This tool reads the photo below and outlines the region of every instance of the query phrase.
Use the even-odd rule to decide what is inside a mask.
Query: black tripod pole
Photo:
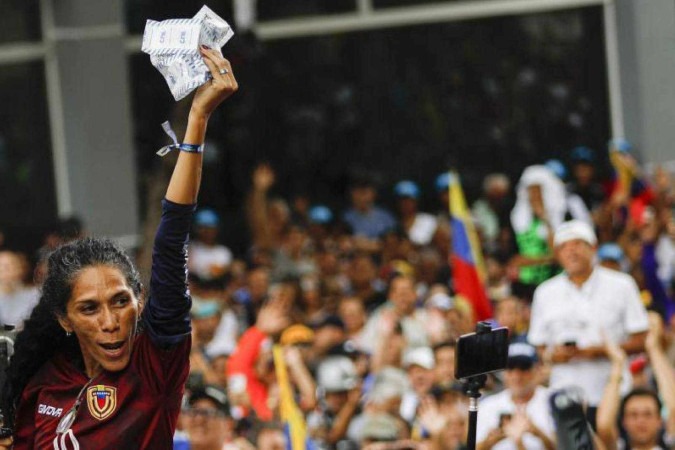
[[[487,375],[478,375],[476,376],[467,378],[465,382],[466,384],[466,393],[470,400],[469,407],[469,419],[467,441],[467,450],[475,450],[476,446],[477,417],[478,415],[478,400],[481,395],[480,391],[484,386],[487,380]]]

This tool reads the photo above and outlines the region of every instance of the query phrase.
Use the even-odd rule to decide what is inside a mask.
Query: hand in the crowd
[[[447,422],[447,418],[439,411],[435,401],[432,397],[428,396],[421,400],[418,411],[418,416],[420,423],[430,435],[435,436],[442,432]]]
[[[289,367],[297,367],[303,364],[302,356],[298,348],[293,346],[288,346],[284,348],[284,358],[286,362]]]
[[[530,426],[529,420],[526,415],[522,414],[515,414],[510,421],[504,425],[504,434],[509,438],[516,442],[521,442],[524,435],[528,430]]]
[[[578,355],[579,351],[578,347],[575,345],[558,345],[555,346],[551,355],[552,357],[552,361],[556,363],[564,363],[569,361]]]
[[[356,406],[360,403],[362,396],[362,385],[360,382],[358,385],[351,389],[348,393],[347,400],[346,404],[352,406]]]
[[[212,75],[212,80],[201,86],[196,92],[192,102],[192,112],[205,117],[209,117],[219,104],[238,90],[238,84],[235,78],[229,61],[222,57],[217,50],[200,47],[201,54]]]
[[[605,349],[608,357],[614,366],[621,367],[625,364],[626,358],[626,354],[622,348],[616,343],[610,339],[605,337]]]
[[[378,333],[380,337],[387,337],[393,335],[395,331],[399,318],[398,314],[392,309],[388,309],[383,311],[378,321]]]
[[[663,322],[659,314],[652,311],[648,313],[649,315],[649,330],[646,337],[645,342],[645,347],[647,351],[652,351],[660,349],[663,341],[664,331],[664,327]]]
[[[289,325],[290,319],[288,316],[288,308],[282,302],[276,301],[263,306],[259,312],[255,325],[259,330],[268,335],[274,335],[279,333]]]
[[[266,164],[261,164],[255,168],[252,177],[254,189],[260,191],[268,191],[275,182],[275,174],[273,170],[270,165]]]

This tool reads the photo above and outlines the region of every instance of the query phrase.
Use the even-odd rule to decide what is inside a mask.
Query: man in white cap
[[[554,236],[555,255],[564,272],[542,283],[536,290],[534,295],[528,339],[531,344],[537,346],[544,360],[552,363],[550,387],[554,389],[572,385],[578,386],[584,391],[589,407],[589,418],[593,422],[596,408],[601,400],[603,389],[610,375],[611,365],[606,354],[604,342],[609,340],[618,344],[629,354],[642,352],[648,327],[648,318],[635,281],[628,275],[595,265],[597,239],[592,228],[584,222],[573,220],[561,224],[557,229]],[[626,371],[624,390],[630,389],[630,378]]]

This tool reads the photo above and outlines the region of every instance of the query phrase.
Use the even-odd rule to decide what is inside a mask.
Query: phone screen
[[[492,372],[505,369],[507,362],[509,341],[508,340],[508,329],[505,327],[494,329],[490,332],[478,334],[474,333],[467,334],[460,337],[457,342],[456,351],[456,360],[455,377],[459,379]]]

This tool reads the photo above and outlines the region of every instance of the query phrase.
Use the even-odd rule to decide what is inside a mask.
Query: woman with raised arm
[[[149,297],[145,302],[138,273],[125,253],[110,240],[86,238],[59,248],[49,257],[47,274],[39,302],[16,340],[15,352],[7,373],[7,381],[2,391],[2,404],[6,425],[14,430],[13,437],[0,440],[0,450],[5,449],[170,449],[185,383],[189,369],[191,300],[186,285],[186,245],[201,179],[202,148],[209,116],[221,102],[239,89],[229,63],[217,51],[202,47],[201,52],[213,78],[197,90],[192,103],[185,136],[163,205],[163,214],[155,239]]]

